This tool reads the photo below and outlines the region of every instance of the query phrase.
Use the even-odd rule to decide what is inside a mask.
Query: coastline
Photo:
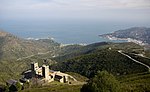
[[[107,36],[103,36],[103,37],[108,39],[112,41],[113,40],[120,41],[124,41],[131,42],[141,45],[141,46],[148,45],[148,43],[143,42],[143,41],[130,38],[118,38],[111,35],[105,35]]]

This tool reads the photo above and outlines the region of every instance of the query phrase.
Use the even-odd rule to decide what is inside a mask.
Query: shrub
[[[81,92],[121,92],[120,84],[115,78],[112,74],[110,74],[106,71],[101,71],[103,72],[98,72],[96,76],[95,74],[95,77],[91,79],[90,79],[88,83],[82,86],[84,87],[81,88]]]

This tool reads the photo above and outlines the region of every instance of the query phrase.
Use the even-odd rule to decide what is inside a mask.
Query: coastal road
[[[150,66],[147,65],[141,62],[134,59],[128,55],[122,52],[122,50],[119,50],[118,52],[123,55],[127,57],[135,62],[140,64],[148,68],[148,69],[150,73]]]

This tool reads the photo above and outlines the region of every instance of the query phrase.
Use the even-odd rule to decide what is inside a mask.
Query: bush
[[[94,78],[90,79],[88,83],[82,86],[84,87],[81,88],[81,92],[121,92],[121,89],[120,84],[115,78],[112,74],[110,74],[106,71],[101,71],[103,72],[98,72],[97,76],[96,74]]]
[[[26,89],[30,88],[30,86],[31,86],[29,82],[26,82],[23,84],[23,88]]]
[[[22,89],[22,85],[18,82],[14,85],[12,85],[9,87],[9,91],[11,92],[20,91]]]

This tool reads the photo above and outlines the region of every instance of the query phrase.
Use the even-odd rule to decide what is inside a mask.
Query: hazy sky
[[[0,0],[0,20],[11,19],[21,20],[32,19],[44,20],[49,19],[89,19],[94,20],[92,19],[99,20],[109,20],[128,21],[150,21],[150,0]]]

